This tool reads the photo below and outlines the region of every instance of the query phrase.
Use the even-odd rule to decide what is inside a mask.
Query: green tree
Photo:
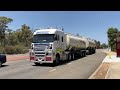
[[[117,28],[109,28],[107,32],[108,40],[108,44],[111,48],[111,49],[113,52],[116,48],[115,44],[115,40],[117,36],[118,31],[119,32]]]
[[[104,43],[102,43],[101,46],[101,48],[108,48],[108,45]]]
[[[23,43],[22,37],[22,33],[21,29],[17,29],[15,33],[19,44],[22,43]]]
[[[13,19],[6,17],[0,17],[0,36],[1,44],[5,46],[5,32],[9,30],[7,25],[13,21]]]
[[[96,47],[96,48],[100,48],[101,46],[100,41],[96,41],[95,39]]]
[[[22,29],[22,34],[21,34],[23,42],[25,42],[25,45],[26,47],[29,46],[32,40],[32,30],[31,32],[30,27],[25,24],[23,25],[22,26],[21,31]]]
[[[8,39],[9,43],[8,44],[13,46],[18,44],[19,41],[18,40],[17,35],[15,30],[14,32],[10,33],[9,36],[9,41]]]
[[[9,45],[14,45],[12,46],[17,45],[19,45],[17,44],[24,46],[26,46],[27,47],[28,45],[29,47],[32,41],[32,32],[29,27],[30,26],[26,26],[25,24],[21,26],[23,27],[20,29],[15,30],[17,31],[11,32],[10,31],[9,35],[8,39],[9,37],[8,42]]]

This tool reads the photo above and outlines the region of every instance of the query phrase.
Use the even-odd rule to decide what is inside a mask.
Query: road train
[[[77,36],[72,34],[66,33],[62,30],[54,28],[48,28],[46,29],[40,29],[36,30],[33,34],[33,41],[31,45],[30,54],[30,61],[32,61],[37,65],[44,63],[52,63],[54,65],[58,65],[60,61],[65,60],[70,60],[79,59],[81,57],[85,57],[86,55],[90,55],[95,53],[96,51],[96,45],[94,41],[95,40],[92,40],[88,38],[80,36]]]

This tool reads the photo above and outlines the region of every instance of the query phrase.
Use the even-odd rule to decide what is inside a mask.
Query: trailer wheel
[[[39,63],[34,62],[35,65],[38,66],[41,64]]]
[[[81,58],[85,56],[84,55],[82,51],[81,54]]]
[[[94,54],[94,47],[92,50],[92,54]]]
[[[96,50],[94,48],[94,53],[96,53]]]
[[[91,49],[89,49],[89,55],[93,54],[91,53]]]
[[[68,56],[68,60],[71,60],[71,54],[69,52]]]
[[[94,49],[91,51],[93,51],[92,54],[94,54]]]
[[[84,52],[84,56],[86,57],[86,52]]]
[[[0,68],[2,66],[2,62],[0,60]]]
[[[85,51],[83,51],[83,57],[85,57]]]
[[[74,53],[72,53],[71,56],[71,60],[74,60]]]
[[[74,55],[74,59],[77,59],[78,57],[77,53],[75,51]]]

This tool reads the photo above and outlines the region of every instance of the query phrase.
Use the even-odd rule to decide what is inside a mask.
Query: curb
[[[95,79],[93,78],[101,67],[104,62],[103,62],[105,58],[104,58],[101,64],[100,65],[95,71],[88,79]],[[110,68],[109,68],[106,75],[105,76],[105,80],[106,78],[107,80],[108,72]],[[109,51],[108,53],[103,51],[103,53],[104,53],[108,54],[106,56],[110,55],[109,54]]]
[[[110,71],[111,63],[106,74],[105,79],[107,79],[109,71]]]
[[[93,78],[98,71],[101,67],[103,63],[103,61],[102,62],[99,66],[88,79],[93,79]],[[106,52],[102,52],[106,54],[107,57],[107,53]],[[104,60],[106,58],[102,59]]]
[[[95,71],[88,79],[95,79],[93,78],[101,67],[103,63],[103,61],[100,65]]]

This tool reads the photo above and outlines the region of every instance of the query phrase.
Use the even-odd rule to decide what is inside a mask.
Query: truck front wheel
[[[60,57],[56,57],[56,58],[53,62],[52,66],[56,66],[59,65],[60,61]]]
[[[84,52],[84,57],[86,57],[86,52]]]

